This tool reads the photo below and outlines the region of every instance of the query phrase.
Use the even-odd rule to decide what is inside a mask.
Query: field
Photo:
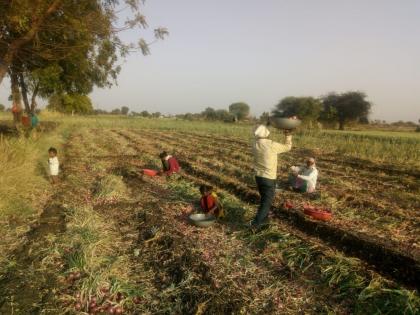
[[[109,117],[78,117],[44,116],[43,121],[52,120],[43,131],[21,138],[5,134],[0,141],[0,215],[2,238],[0,242],[0,314],[83,314],[88,313],[163,314],[420,314],[420,298],[418,294],[420,255],[420,136],[414,133],[303,131],[295,133],[293,150],[279,157],[279,185],[283,188],[289,166],[302,163],[306,156],[316,156],[320,175],[319,195],[314,199],[281,188],[277,193],[269,228],[254,234],[244,226],[255,213],[258,196],[253,175],[250,149],[252,125]],[[195,228],[188,223],[187,214],[194,209],[199,198],[198,186],[203,183],[214,185],[228,214],[221,222],[207,229]],[[173,178],[143,178],[141,168],[159,168],[158,153],[163,150],[173,153],[180,161],[182,172]],[[63,175],[59,184],[52,188],[46,175],[46,150],[52,145],[58,147]],[[310,220],[303,215],[302,206],[307,203],[329,207],[334,217],[328,224]],[[294,205],[292,209],[283,208],[286,199]],[[273,138],[281,141],[283,136],[275,131]]]

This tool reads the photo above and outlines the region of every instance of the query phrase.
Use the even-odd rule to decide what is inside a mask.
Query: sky
[[[405,120],[417,121],[420,117],[420,0],[212,0],[147,0],[143,9],[150,26],[150,31],[132,31],[123,35],[126,40],[137,41],[141,36],[150,39],[153,28],[163,26],[169,29],[170,37],[151,46],[151,55],[145,57],[138,53],[131,54],[123,63],[117,86],[107,89],[94,89],[91,97],[96,108],[111,109],[127,105],[133,111],[148,110],[171,114],[201,111],[210,106],[217,109],[226,108],[233,102],[242,101],[249,103],[254,116],[270,110],[285,96],[321,96],[333,91],[338,92],[357,90],[365,92],[373,105],[371,118],[390,121]],[[7,104],[8,86],[5,79],[0,88],[0,102]]]

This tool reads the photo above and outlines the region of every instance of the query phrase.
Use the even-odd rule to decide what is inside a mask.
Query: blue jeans
[[[275,194],[276,180],[260,177],[256,176],[256,181],[261,199],[259,208],[255,217],[252,222],[252,225],[259,226],[267,220],[269,211],[271,207]]]

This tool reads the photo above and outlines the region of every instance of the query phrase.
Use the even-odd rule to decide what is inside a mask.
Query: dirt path
[[[66,174],[66,169],[61,175],[62,181],[55,186],[50,186],[54,193],[46,205],[38,220],[25,235],[25,243],[13,253],[10,258],[14,263],[3,276],[0,285],[0,314],[56,314],[57,307],[57,303],[55,294],[60,286],[59,279],[61,268],[59,261],[51,261],[55,242],[66,229],[65,214],[63,206],[65,199],[71,197],[71,191],[68,184],[65,180]],[[62,161],[65,161],[64,155]]]
[[[58,195],[52,197],[51,201],[43,211],[36,226],[33,227],[26,235],[27,240],[23,247],[16,251],[13,255],[14,265],[5,276],[3,280],[0,284],[0,314],[34,314],[48,314],[48,305],[52,300],[57,283],[58,270],[47,268],[43,261],[50,248],[51,242],[61,233],[65,232],[65,225],[63,209],[58,201]]]

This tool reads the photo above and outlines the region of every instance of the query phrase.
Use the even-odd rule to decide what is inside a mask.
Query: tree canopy
[[[356,91],[351,91],[340,94],[332,93],[327,95],[322,98],[323,102],[323,113],[322,118],[338,122],[340,130],[344,130],[345,124],[350,122],[367,120],[370,112],[371,107],[371,103],[366,100],[366,94],[362,92]]]
[[[237,120],[242,120],[248,117],[250,113],[250,106],[247,104],[243,102],[236,102],[238,103],[234,103],[229,106],[229,112],[236,117]]]
[[[304,123],[312,123],[317,121],[320,115],[322,109],[322,105],[321,101],[312,97],[286,97],[281,100],[273,111],[273,115],[288,117],[295,116],[299,117]]]
[[[94,86],[102,87],[113,85],[120,70],[118,62],[119,57],[123,57],[132,51],[140,50],[144,55],[150,53],[148,43],[140,38],[137,43],[125,43],[120,36],[122,31],[138,28],[144,29],[148,27],[145,17],[141,12],[141,0],[91,0],[81,1],[59,0],[17,0],[13,1],[0,1],[0,84],[7,73],[11,79],[13,100],[20,107],[21,99],[16,86],[20,86],[26,110],[32,110],[37,93],[45,98],[55,93],[88,94]],[[156,40],[161,39],[169,33],[165,28],[158,28],[154,30]],[[127,19],[124,24],[119,23],[118,16],[123,5],[132,13],[123,12]],[[30,107],[27,95],[30,91],[34,94]]]
[[[89,97],[85,95],[75,94],[55,94],[49,98],[49,102],[47,106],[47,109],[64,113],[71,114],[75,113],[78,114],[88,114],[93,112],[93,107],[91,101]]]
[[[128,115],[129,111],[129,108],[126,106],[122,106],[121,109],[121,114],[124,115]]]

